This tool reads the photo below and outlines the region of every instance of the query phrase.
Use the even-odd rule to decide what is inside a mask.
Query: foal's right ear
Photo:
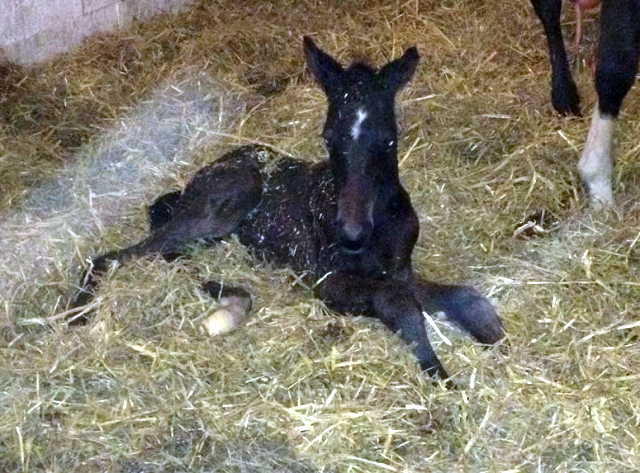
[[[305,54],[307,59],[308,66],[313,75],[327,95],[332,90],[334,90],[339,80],[339,77],[343,70],[339,63],[326,53],[317,47],[310,37],[305,36],[303,40]]]
[[[403,56],[387,64],[380,70],[379,75],[385,82],[395,93],[405,86],[407,82],[411,79],[418,65],[420,58],[417,48],[415,46],[409,48],[404,52]]]

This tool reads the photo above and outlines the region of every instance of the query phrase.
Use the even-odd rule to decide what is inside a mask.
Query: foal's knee
[[[422,322],[421,310],[418,302],[409,288],[398,284],[389,284],[375,294],[373,301],[373,308],[375,315],[385,323],[390,328],[395,331],[401,330],[403,325],[408,326],[407,319],[413,319],[413,322],[418,321]]]

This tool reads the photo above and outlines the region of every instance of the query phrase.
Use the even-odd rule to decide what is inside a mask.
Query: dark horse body
[[[151,207],[152,235],[132,247],[103,255],[93,260],[76,303],[82,305],[89,301],[97,287],[99,275],[104,274],[110,261],[123,262],[133,257],[151,253],[167,254],[177,251],[181,245],[201,239],[216,240],[234,233],[261,258],[313,274],[317,294],[335,311],[376,316],[413,346],[420,365],[430,375],[448,376],[431,347],[426,333],[422,311],[441,311],[483,343],[493,344],[505,335],[500,320],[489,302],[471,287],[424,282],[414,274],[410,257],[419,232],[418,220],[408,195],[399,180],[397,161],[397,128],[394,110],[395,95],[411,77],[419,60],[417,49],[411,48],[401,57],[377,71],[359,62],[345,69],[305,37],[305,50],[310,68],[328,97],[329,107],[324,134],[330,157],[329,161],[313,164],[279,156],[265,147],[247,146],[230,152],[197,173],[182,192],[164,195]],[[212,295],[219,296],[217,283],[213,283]]]
[[[613,197],[611,178],[613,166],[612,145],[614,125],[621,109],[623,100],[634,83],[640,56],[640,0],[603,0],[600,19],[600,33],[595,84],[599,104],[594,112],[587,142],[578,166],[582,181],[593,203],[606,206],[613,205]],[[552,68],[552,102],[555,109],[562,114],[580,114],[580,98],[569,67],[561,29],[561,12],[562,0],[531,0],[535,10],[543,25],[547,37]]]

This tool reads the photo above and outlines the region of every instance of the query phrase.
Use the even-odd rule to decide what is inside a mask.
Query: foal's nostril
[[[341,249],[346,252],[359,252],[363,251],[369,240],[373,229],[373,200],[369,197],[374,193],[371,185],[366,180],[353,178],[343,188],[340,193],[336,223],[337,224],[338,242]]]
[[[340,221],[339,222],[341,234],[341,237],[345,239],[354,241],[359,239],[363,233],[363,226],[356,222],[344,223]]]
[[[340,225],[339,241],[340,247],[347,252],[357,253],[363,250],[368,240],[370,232],[369,226],[355,225]]]

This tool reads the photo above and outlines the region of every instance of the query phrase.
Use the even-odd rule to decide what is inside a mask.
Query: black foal
[[[112,261],[123,262],[131,258],[151,253],[172,254],[184,244],[202,239],[214,241],[234,233],[261,258],[314,274],[317,294],[335,311],[377,317],[414,347],[421,369],[446,379],[447,374],[430,345],[425,328],[423,311],[443,311],[449,319],[468,331],[481,343],[492,344],[500,340],[504,334],[500,319],[489,302],[471,287],[423,282],[412,270],[411,256],[419,231],[418,220],[407,193],[400,183],[397,161],[397,128],[394,107],[395,95],[410,79],[419,61],[417,48],[410,48],[399,58],[376,70],[363,63],[356,63],[344,69],[331,57],[316,47],[311,39],[305,37],[304,46],[309,68],[328,97],[328,111],[324,134],[330,160],[314,165],[277,155],[265,147],[247,146],[230,152],[197,173],[181,193],[166,194],[151,208],[152,234],[137,245],[97,257],[83,279],[83,287],[76,300],[77,305],[88,303],[97,288],[98,278]],[[219,284],[212,282],[209,293],[220,298]]]

